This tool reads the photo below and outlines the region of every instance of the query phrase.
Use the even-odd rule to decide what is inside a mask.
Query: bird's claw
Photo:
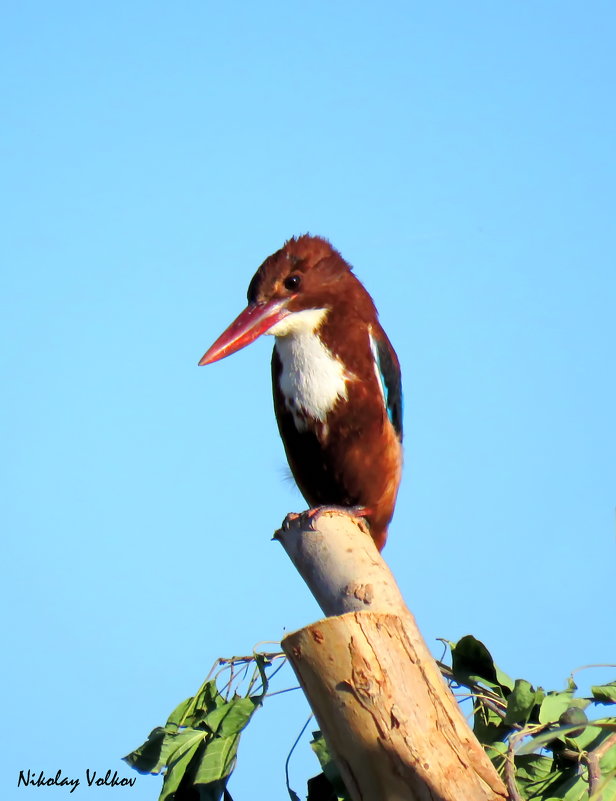
[[[292,524],[299,519],[302,515],[302,513],[289,512],[286,516],[282,524],[281,529],[283,531],[288,531]]]
[[[304,513],[310,519],[317,517],[324,513],[345,514],[349,516],[363,518],[371,514],[371,510],[364,506],[359,505],[353,506],[347,506],[328,504],[311,508]]]
[[[273,539],[277,540],[278,539],[292,528],[292,526],[297,525],[297,521],[306,513],[296,513],[292,512],[288,513],[284,519],[280,528],[274,532]]]
[[[360,506],[322,505],[298,513],[294,512],[288,513],[284,519],[280,529],[274,533],[274,539],[278,539],[293,527],[301,526],[302,528],[316,530],[318,518],[323,514],[331,513],[336,514],[344,514],[354,518],[364,518],[372,513],[368,507]]]

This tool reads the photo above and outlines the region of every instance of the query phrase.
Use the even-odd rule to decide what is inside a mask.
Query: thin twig
[[[510,801],[524,801],[518,789],[515,774],[515,765],[514,752],[518,741],[524,737],[526,733],[523,730],[511,736],[508,743],[504,769],[505,781],[509,795]]]
[[[589,796],[591,797],[598,792],[603,779],[601,773],[600,760],[607,751],[612,747],[616,745],[616,733],[609,736],[595,749],[582,755],[582,760],[588,765]]]
[[[221,657],[217,659],[215,665],[223,665],[231,663],[247,662],[251,662],[255,661],[256,657],[259,656],[263,657],[269,661],[272,661],[277,658],[281,658],[285,656],[284,652],[280,651],[274,652],[255,652],[249,655],[237,656],[226,658]]]
[[[505,781],[510,798],[509,801],[524,801],[518,789],[515,773],[515,749],[518,743],[527,736],[535,735],[548,728],[551,724],[547,723],[545,724],[528,724],[515,733],[510,736],[508,743],[507,752],[505,762]]]
[[[454,674],[452,668],[440,661],[436,662],[442,675],[449,683],[451,689],[451,684],[455,683],[459,687],[465,687],[468,691],[463,697],[473,700],[473,715],[477,715],[477,706],[487,709],[497,715],[501,720],[505,720],[507,709],[507,702],[501,697],[492,691],[484,687],[478,682],[470,680],[463,683]],[[523,728],[518,724],[513,724],[509,727],[514,730],[519,730]],[[505,760],[506,769],[509,765],[511,760]],[[511,801],[517,801],[513,796]],[[453,694],[459,697],[457,693]]]
[[[290,692],[296,691],[301,689],[301,688],[302,687],[299,685],[292,687],[266,694],[266,697],[269,698],[273,697],[277,695],[284,694]]]
[[[616,667],[616,664],[602,663],[598,663],[592,664],[585,665],[578,667],[571,671],[571,678],[578,672],[589,669],[600,668],[612,668]]]
[[[313,718],[313,715],[311,714],[303,726],[300,732],[292,746],[285,762],[285,774],[286,786],[288,791],[291,798],[293,798],[289,779],[289,765],[291,757],[295,749],[309,724]]]
[[[479,682],[475,682],[471,680],[467,682],[460,682],[459,678],[455,676],[451,668],[442,662],[437,661],[437,665],[441,673],[445,679],[451,682],[455,682],[459,686],[463,686],[471,691],[470,697],[474,697],[481,698],[485,704],[496,714],[504,720],[506,713],[507,705],[506,701],[490,690],[482,686]]]

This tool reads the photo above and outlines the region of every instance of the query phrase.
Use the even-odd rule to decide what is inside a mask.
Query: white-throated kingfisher
[[[373,300],[342,257],[324,238],[306,235],[291,239],[261,264],[248,287],[248,306],[206,352],[199,364],[206,365],[232,354],[267,333],[275,336],[272,364],[274,408],[289,465],[300,490],[311,507],[332,506],[352,507],[352,511],[366,518],[379,551],[384,546],[397,495],[402,466],[402,396],[399,360],[381,325]]]

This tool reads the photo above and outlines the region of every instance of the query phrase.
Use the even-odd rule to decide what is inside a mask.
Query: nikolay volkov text
[[[62,770],[58,769],[55,775],[47,777],[43,771],[38,772],[29,770],[25,771],[20,769],[17,786],[48,787],[54,786],[71,788],[68,792],[72,793],[81,783],[80,778],[70,778],[62,775]],[[104,775],[98,773],[94,770],[86,769],[84,778],[86,785],[92,787],[96,786],[121,787],[133,787],[136,781],[136,777],[132,778],[120,777],[116,771],[107,770]]]

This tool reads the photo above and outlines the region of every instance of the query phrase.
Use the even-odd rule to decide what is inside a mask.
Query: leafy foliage
[[[253,656],[218,660],[217,666],[224,666],[221,673],[228,677],[222,692],[218,689],[216,678],[207,678],[195,695],[183,701],[173,710],[164,726],[155,728],[143,745],[124,757],[126,762],[141,773],[163,774],[164,779],[159,801],[218,801],[222,798],[230,799],[226,786],[235,764],[240,735],[256,710],[262,703],[269,684],[268,671],[277,655],[254,654]],[[244,696],[238,693],[237,689],[241,683],[247,684]],[[252,667],[252,676],[247,677]]]
[[[315,731],[310,744],[319,761],[323,772],[317,776],[309,780],[307,801],[351,801],[343,782],[336,764],[320,731]]]
[[[577,687],[571,675],[564,689],[547,691],[523,679],[512,679],[498,668],[485,645],[469,634],[456,643],[446,642],[451,652],[451,665],[438,663],[454,692],[472,701],[473,730],[506,783],[511,801],[616,801],[616,716],[593,718],[602,707],[616,704],[616,682],[591,687],[590,697],[576,697]],[[226,786],[235,764],[240,735],[265,697],[275,670],[269,672],[275,659],[283,658],[281,653],[218,660],[217,665],[223,667],[218,677],[208,678],[195,695],[185,700],[171,713],[164,727],[155,728],[143,745],[124,758],[133,767],[143,773],[162,774],[164,779],[159,801],[232,801]],[[316,731],[310,744],[323,771],[309,781],[307,801],[351,801],[335,762],[321,733]],[[300,801],[298,794],[288,787],[291,801]],[[221,691],[218,687],[217,678],[228,677]],[[237,690],[242,683],[246,688],[242,695]]]
[[[590,720],[586,711],[593,712],[598,705],[616,704],[616,683],[591,687],[592,697],[576,697],[577,687],[571,675],[565,689],[546,692],[540,687],[535,689],[526,679],[513,680],[497,668],[484,644],[468,634],[457,643],[448,643],[452,656],[452,667],[440,663],[441,670],[453,688],[465,688],[473,704],[473,729],[505,781],[512,801],[582,801],[586,799],[616,799],[616,716]]]

